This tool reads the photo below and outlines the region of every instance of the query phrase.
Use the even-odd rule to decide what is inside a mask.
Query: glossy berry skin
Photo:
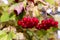
[[[18,25],[21,25],[21,21],[19,19],[18,21]]]
[[[56,21],[55,20],[55,25],[58,26],[58,22]]]
[[[46,30],[51,28],[49,27],[53,27],[58,28],[58,22],[53,19],[54,18],[48,18],[50,19],[42,20],[40,24],[35,27],[38,29],[43,29]]]
[[[26,26],[23,21],[19,20],[18,21],[18,25],[24,27],[22,28],[26,28]]]
[[[23,27],[24,28],[32,28],[37,25],[38,25],[39,21],[36,17],[31,17],[33,18],[29,17],[25,17],[21,20],[18,20],[18,25]]]
[[[32,19],[34,26],[37,26],[39,22],[39,20],[37,18],[33,17]]]
[[[51,18],[44,20],[41,21],[41,23],[39,23],[39,20],[35,17],[30,18],[32,17],[25,17],[21,20],[18,20],[18,25],[23,27],[24,28],[33,28],[34,27],[39,30],[42,29],[46,30],[49,29],[51,28],[49,27],[53,27],[58,28],[58,22]]]
[[[42,20],[41,22],[43,25],[46,21],[47,20]]]
[[[38,30],[39,28],[39,30],[43,28],[43,25],[42,24],[38,24],[36,27]]]

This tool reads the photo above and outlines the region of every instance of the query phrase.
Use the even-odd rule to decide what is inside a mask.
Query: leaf
[[[3,15],[1,17],[1,22],[5,22],[9,20],[9,14],[7,12],[3,12]]]
[[[18,15],[23,11],[24,7],[24,6],[23,2],[21,2],[14,8],[14,12]]]
[[[47,32],[44,30],[39,30],[35,33],[40,37],[41,37],[45,35],[46,35]]]
[[[26,13],[24,10],[23,12],[16,17],[16,19],[22,19]]]
[[[5,31],[1,31],[0,29],[0,39],[6,35],[6,32]]]
[[[11,40],[16,37],[15,33],[11,31],[7,34],[8,33],[4,31],[0,31],[0,40]]]
[[[23,5],[24,3],[24,9],[26,6],[27,0],[24,0]]]
[[[7,33],[5,31],[1,31],[0,29],[0,40],[6,40],[7,38]]]
[[[11,16],[10,20],[15,20],[16,16],[14,15],[12,16]]]
[[[56,2],[53,0],[44,0],[47,2],[52,5]]]
[[[8,35],[8,40],[11,40],[17,36],[15,35],[14,32],[11,31]]]
[[[7,40],[7,36],[9,35],[6,35],[0,39],[1,40]]]
[[[13,12],[15,7],[18,5],[16,4],[14,4],[10,6],[8,10],[8,12],[9,14]]]
[[[14,3],[14,0],[8,0],[9,4]]]
[[[27,30],[27,32],[29,36],[33,36],[33,33],[31,31]]]
[[[54,28],[53,26],[52,30],[53,32],[58,30],[58,28]]]
[[[37,6],[35,6],[33,10],[33,16],[39,17],[40,15],[38,9],[37,11]]]
[[[57,31],[58,28],[51,27],[51,28],[46,31],[49,33],[55,33],[53,32]]]

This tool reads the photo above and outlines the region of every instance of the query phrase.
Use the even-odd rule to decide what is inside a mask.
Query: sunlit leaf
[[[0,31],[0,40],[11,40],[16,37],[15,33],[11,31],[7,34],[8,33],[4,31]]]
[[[24,9],[26,6],[27,0],[24,0],[23,5],[24,3]]]
[[[37,7],[38,6],[34,7],[33,16],[39,17],[38,16],[40,15],[38,9],[37,11]]]
[[[12,40],[15,36],[14,32],[10,32],[8,35],[8,40]]]
[[[56,2],[53,0],[44,0],[47,2],[52,5],[53,4]]]
[[[14,0],[8,0],[9,3],[14,3]]]
[[[9,19],[11,20],[15,20],[16,16],[14,15]]]
[[[0,39],[6,35],[6,32],[4,31],[0,31]]]
[[[1,17],[1,22],[5,22],[9,20],[9,14],[7,12],[3,12],[3,15]]]
[[[9,35],[6,35],[0,39],[1,40],[7,40],[7,36]]]
[[[33,36],[33,33],[32,32],[27,30],[27,33],[30,35],[28,36]]]

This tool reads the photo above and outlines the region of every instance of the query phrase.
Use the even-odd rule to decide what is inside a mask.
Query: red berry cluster
[[[32,17],[25,17],[21,20],[18,20],[18,25],[23,27],[24,28],[33,28],[33,27],[38,25],[39,21],[36,17],[30,18]]]
[[[50,18],[46,20],[42,20],[40,25],[39,23],[36,27],[38,29],[42,29],[46,30],[50,28],[51,27],[56,27],[57,29],[58,25],[58,22],[53,19],[54,18]]]
[[[24,28],[33,28],[35,25],[35,28],[40,29],[38,30],[42,29],[46,30],[50,28],[51,27],[59,28],[58,27],[58,22],[56,21],[52,18],[46,19],[47,20],[42,20],[40,24],[38,24],[39,22],[39,20],[35,17],[30,18],[32,17],[25,17],[21,20],[18,20],[18,25],[23,27]]]

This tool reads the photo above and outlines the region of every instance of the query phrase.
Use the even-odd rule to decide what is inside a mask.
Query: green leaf
[[[53,0],[44,0],[47,2],[52,5],[56,2]]]
[[[15,36],[14,32],[11,31],[8,35],[8,36],[7,40],[13,40],[11,39],[15,37]]]
[[[33,36],[33,33],[31,31],[27,30],[27,32],[29,36]]]
[[[11,40],[16,37],[15,33],[11,31],[7,34],[7,32],[5,31],[0,31],[0,40]]]
[[[10,19],[11,20],[15,20],[16,16],[17,15],[13,15]]]
[[[52,27],[46,31],[49,33],[55,33],[53,32],[57,31],[58,28]]]
[[[0,39],[6,35],[6,32],[4,31],[0,31]]]
[[[8,1],[10,4],[15,2],[13,1],[15,0],[8,0]]]
[[[23,12],[19,14],[16,18],[17,19],[22,19],[26,13],[24,10]]]
[[[39,17],[40,15],[38,10],[37,7],[34,7],[33,16]]]
[[[27,0],[24,0],[23,5],[24,3],[24,9],[26,6]]]
[[[6,40],[7,38],[7,33],[5,31],[1,31],[0,29],[0,40]]]
[[[2,16],[1,17],[1,22],[5,22],[9,20],[9,14],[7,12],[3,12]]]
[[[0,39],[1,40],[7,40],[7,36],[9,35],[6,35]]]
[[[45,35],[46,35],[47,32],[44,30],[39,30],[35,33],[40,37],[41,37]]]

